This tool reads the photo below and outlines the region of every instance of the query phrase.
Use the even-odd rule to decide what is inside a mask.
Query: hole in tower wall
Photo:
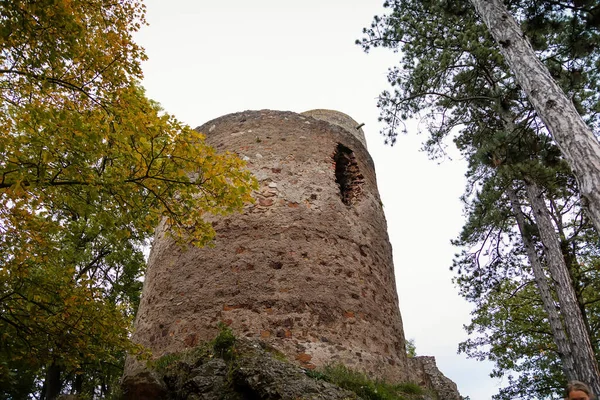
[[[336,182],[339,186],[341,199],[344,204],[351,205],[357,201],[362,191],[362,186],[364,182],[364,177],[360,172],[356,158],[352,150],[338,142],[334,156]]]

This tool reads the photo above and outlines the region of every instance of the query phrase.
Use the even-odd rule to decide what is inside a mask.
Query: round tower
[[[143,294],[136,321],[134,340],[151,349],[155,357],[193,347],[216,336],[219,321],[229,325],[236,335],[265,341],[285,354],[288,358],[308,368],[338,362],[376,377],[392,381],[406,380],[408,376],[403,330],[395,284],[392,251],[388,238],[385,218],[377,188],[374,166],[358,123],[343,113],[326,110],[313,110],[302,114],[264,110],[230,114],[211,121],[198,128],[218,150],[235,152],[245,159],[260,183],[260,188],[255,194],[256,202],[240,214],[210,219],[217,233],[213,248],[181,248],[159,227],[149,259]]]

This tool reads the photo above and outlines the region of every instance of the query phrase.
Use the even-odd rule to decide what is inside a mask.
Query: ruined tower
[[[141,302],[136,321],[134,340],[150,348],[156,357],[188,348],[215,337],[219,321],[228,324],[237,336],[266,341],[296,362],[308,368],[337,361],[385,380],[400,381],[411,378],[396,290],[391,247],[388,238],[385,219],[377,188],[373,162],[367,150],[363,131],[351,117],[335,111],[317,110],[302,113],[262,110],[230,114],[211,121],[198,128],[218,150],[235,152],[248,161],[248,167],[260,182],[255,204],[247,206],[243,214],[211,219],[217,234],[214,247],[181,249],[159,227],[150,256]],[[130,365],[125,375],[135,373]]]

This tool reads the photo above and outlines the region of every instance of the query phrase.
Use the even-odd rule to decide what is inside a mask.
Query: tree
[[[507,280],[497,287],[493,296],[489,296],[476,306],[471,322],[467,327],[470,338],[459,345],[460,352],[477,359],[492,359],[495,365],[493,376],[502,377],[506,384],[494,398],[507,399],[556,398],[556,393],[561,393],[565,383],[559,351],[553,342],[551,331],[535,285],[531,280],[520,284]],[[586,291],[587,301],[597,301],[597,285],[591,281]]]
[[[468,332],[477,338],[461,343],[460,349],[469,355],[478,358],[487,357],[495,363],[494,376],[509,376],[509,385],[501,390],[497,399],[518,399],[518,394],[527,393],[527,398],[533,398],[535,393],[544,398],[562,386],[566,380],[578,377],[581,373],[574,364],[582,357],[571,349],[576,346],[572,330],[566,325],[570,322],[555,291],[562,289],[551,278],[548,266],[555,261],[550,257],[541,239],[541,230],[548,229],[544,235],[559,236],[562,259],[572,261],[562,270],[569,272],[575,307],[582,306],[588,310],[581,318],[594,324],[598,314],[589,307],[598,300],[597,290],[589,286],[595,274],[593,264],[587,267],[588,260],[597,257],[597,235],[588,236],[593,230],[578,204],[578,193],[571,190],[552,190],[546,183],[544,208],[552,206],[545,210],[560,228],[564,235],[537,223],[525,189],[526,183],[498,178],[486,184],[474,201],[474,206],[469,208],[469,219],[456,244],[466,249],[455,259],[455,268],[461,270],[456,280],[464,296],[476,306]],[[598,349],[597,336],[589,346],[593,351]],[[520,373],[516,378],[511,377],[511,369]],[[518,235],[514,230],[515,220],[518,221]],[[527,291],[526,303],[521,304],[525,299],[520,295]]]
[[[164,218],[178,241],[200,245],[208,244],[214,234],[211,224],[202,221],[203,215],[232,213],[248,202],[257,183],[234,154],[218,154],[204,142],[204,136],[181,123],[150,101],[137,83],[141,76],[140,62],[145,59],[144,51],[131,38],[144,22],[144,6],[137,0],[76,2],[65,0],[18,1],[0,2],[0,290],[0,397],[25,398],[34,391],[42,399],[52,399],[63,391],[86,392],[91,396],[107,394],[125,353],[143,351],[129,341],[131,321],[137,305],[144,266],[142,247],[150,238],[159,221]]]
[[[573,358],[576,362],[575,369],[580,380],[588,382],[596,390],[600,389],[600,373],[586,325],[583,319],[575,294],[573,283],[560,248],[560,243],[557,236],[541,190],[538,185],[533,182],[526,182],[526,191],[531,203],[534,216],[545,251],[552,278],[556,280],[556,292],[564,315],[565,325],[571,344],[571,350],[573,354]]]
[[[510,201],[511,206],[521,237],[522,242],[526,252],[542,302],[543,308],[547,316],[552,335],[562,362],[564,375],[568,378],[577,376],[574,357],[571,350],[569,340],[567,336],[560,316],[555,306],[552,288],[548,283],[543,264],[536,250],[534,241],[528,229],[526,218],[521,206],[517,193],[513,187],[508,187],[506,193]]]
[[[577,177],[581,194],[589,211],[589,215],[596,229],[600,234],[600,191],[596,189],[600,186],[600,144],[597,138],[581,117],[573,103],[553,79],[547,67],[541,62],[521,29],[501,0],[470,0],[499,46],[502,55],[514,74],[515,80],[527,94],[529,100],[552,135]],[[600,391],[600,381],[593,390]]]
[[[416,357],[417,354],[416,349],[415,340],[413,339],[408,339],[410,340],[406,340],[405,344],[406,348],[406,353],[408,357]]]
[[[470,186],[464,198],[469,205],[475,192],[475,206],[467,209],[471,215],[481,215],[476,226],[471,223],[471,234],[456,244],[479,244],[477,254],[464,253],[457,266],[470,272],[458,280],[465,296],[473,302],[491,296],[494,289],[507,280],[533,279],[527,269],[515,268],[525,260],[513,257],[524,252],[505,255],[499,252],[514,234],[506,224],[512,207],[506,195],[516,179],[522,184],[525,180],[534,181],[553,175],[547,164],[556,164],[555,148],[506,66],[492,39],[465,1],[424,2],[386,2],[394,10],[390,16],[377,17],[362,42],[364,48],[384,46],[402,50],[403,66],[391,69],[388,78],[395,92],[385,91],[380,97],[381,117],[388,125],[384,132],[392,143],[403,120],[424,110],[430,110],[426,117],[430,134],[425,147],[433,155],[440,154],[444,138],[459,132],[453,139],[469,162]],[[591,111],[587,122],[593,122],[598,100],[588,89],[595,86],[594,54],[580,54],[571,50],[572,44],[583,29],[578,22],[578,13],[571,11],[548,15],[538,9],[540,2],[531,3],[523,1],[519,3],[528,33],[536,38],[556,76],[572,93],[584,112]],[[564,346],[564,332],[569,326],[557,320],[553,329],[556,343],[562,343],[562,356],[567,375],[578,365],[569,361],[573,345]],[[560,290],[573,292],[573,285],[563,279]],[[584,46],[596,42],[598,37],[591,35],[583,40]],[[576,347],[590,349],[591,345],[585,338]],[[572,310],[578,306],[572,295],[567,299]],[[537,273],[538,288],[544,286],[543,275]],[[489,260],[485,268],[479,263],[480,257]],[[538,160],[543,161],[544,168],[537,166]],[[587,376],[581,371],[576,371],[577,376]],[[503,199],[503,203],[491,205],[499,199]],[[579,340],[570,334],[568,340]],[[549,300],[544,305],[551,311]],[[593,359],[593,352],[585,356]]]

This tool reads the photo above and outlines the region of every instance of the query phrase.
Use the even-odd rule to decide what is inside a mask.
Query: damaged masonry
[[[373,161],[367,150],[364,134],[353,119],[338,111],[314,110],[302,113],[262,110],[230,114],[208,122],[197,129],[207,135],[207,142],[218,149],[246,155],[249,168],[260,182],[261,190],[255,194],[257,201],[239,215],[210,218],[217,235],[213,247],[183,248],[172,240],[162,224],[158,229],[149,259],[142,297],[135,323],[134,341],[152,350],[155,359],[192,348],[215,337],[220,323],[228,326],[237,337],[273,347],[291,362],[307,370],[338,363],[388,382],[414,382],[437,393],[442,400],[460,400],[456,386],[439,372],[431,358],[407,358],[391,250],[386,222],[377,187]],[[144,364],[130,357],[126,364],[124,382],[126,398],[134,398],[153,385],[152,374]]]

